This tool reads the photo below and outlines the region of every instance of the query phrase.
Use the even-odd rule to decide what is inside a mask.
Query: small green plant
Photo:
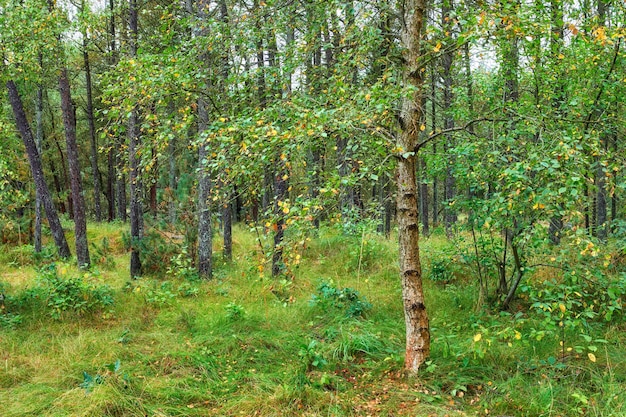
[[[319,349],[320,345],[316,340],[312,340],[307,344],[303,344],[300,349],[298,355],[301,359],[304,366],[306,372],[311,372],[314,368],[320,370],[328,363]]]
[[[193,297],[197,297],[200,291],[199,288],[191,283],[187,282],[182,282],[177,288],[177,292],[181,297],[188,298]]]
[[[18,314],[12,313],[4,313],[0,312],[0,327],[7,329],[13,329],[17,328],[22,321],[22,316]]]
[[[161,283],[160,285],[156,285],[156,283],[150,288],[146,289],[144,292],[144,298],[147,303],[160,307],[163,307],[171,304],[174,299],[176,298],[176,294],[173,289],[171,283],[166,281]]]
[[[193,266],[191,257],[189,255],[186,247],[181,248],[181,252],[173,256],[170,260],[169,265],[166,271],[167,275],[176,278],[183,279],[191,281],[195,281],[199,280],[199,276],[197,271],[195,267]]]
[[[86,393],[90,393],[98,385],[104,384],[109,379],[114,378],[121,378],[122,384],[125,388],[128,385],[129,379],[127,374],[121,372],[121,363],[119,359],[116,362],[104,365],[94,376],[83,370],[83,381],[79,386],[84,389]]]
[[[92,246],[91,257],[94,262],[99,265],[106,269],[111,269],[115,268],[115,262],[110,245],[109,240],[106,236],[103,236],[100,245],[93,241],[91,245]]]
[[[238,321],[244,318],[245,316],[245,309],[240,305],[234,302],[229,302],[225,307],[226,313],[226,317],[231,321]]]
[[[49,315],[56,321],[71,315],[83,316],[89,313],[101,312],[105,314],[110,313],[114,302],[113,291],[108,285],[100,285],[92,281],[94,277],[91,273],[86,273],[82,276],[67,276],[67,266],[61,265],[58,270],[56,264],[52,264],[42,269],[38,279],[43,290]]]
[[[317,293],[313,295],[310,301],[310,305],[314,307],[318,307],[325,311],[333,310],[342,312],[345,318],[352,318],[363,317],[373,306],[355,290],[351,288],[337,288],[331,281],[320,284],[317,289]]]

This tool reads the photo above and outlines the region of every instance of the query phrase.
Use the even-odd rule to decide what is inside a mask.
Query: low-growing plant
[[[166,306],[171,304],[174,299],[176,298],[176,294],[173,289],[171,283],[166,281],[158,285],[155,283],[150,287],[143,291],[145,301],[150,304],[160,307]]]
[[[310,301],[310,306],[318,307],[325,311],[332,310],[342,312],[344,317],[351,318],[363,317],[373,306],[355,290],[351,288],[337,288],[331,281],[320,284],[317,289],[317,293],[313,295]]]
[[[108,238],[105,236],[101,238],[101,243],[92,242],[91,258],[93,262],[107,269],[111,269],[115,268],[115,262]]]
[[[181,253],[181,246],[170,240],[165,239],[160,233],[153,229],[146,233],[142,239],[134,243],[127,232],[122,235],[122,240],[126,249],[130,250],[133,245],[139,249],[140,255],[142,262],[142,269],[147,274],[157,274],[166,273],[172,259]]]
[[[245,316],[245,309],[241,305],[234,302],[229,302],[225,307],[226,312],[226,316],[229,320],[234,321],[238,321],[244,318]]]
[[[7,329],[13,329],[17,328],[22,321],[22,317],[20,314],[10,313],[4,313],[0,312],[0,327]]]
[[[96,374],[92,375],[85,371],[83,371],[83,381],[79,386],[84,389],[86,393],[90,393],[96,386],[104,383],[113,378],[121,380],[122,386],[126,387],[128,386],[129,378],[127,374],[121,372],[121,362],[118,358],[116,362],[104,365]]]
[[[105,313],[110,313],[114,303],[113,290],[107,285],[102,285],[94,282],[94,275],[88,272],[83,275],[67,276],[67,267],[62,265],[59,272],[57,265],[53,264],[42,269],[38,278],[39,284],[43,289],[43,296],[45,297],[48,313],[52,318],[59,320],[70,315],[76,315],[81,316],[98,312]]]
[[[171,258],[166,271],[167,275],[176,278],[192,281],[196,281],[200,279],[197,270],[193,265],[191,257],[190,257],[186,247],[182,247],[181,252]]]
[[[314,369],[322,369],[327,363],[326,359],[320,349],[320,343],[313,339],[307,344],[303,344],[300,349],[298,355],[301,359],[306,372],[310,372]]]

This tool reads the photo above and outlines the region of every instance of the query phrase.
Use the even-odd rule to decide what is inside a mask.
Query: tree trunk
[[[433,65],[431,69],[431,131],[436,131],[437,127],[437,115],[436,94],[437,88],[436,71]],[[439,214],[438,210],[439,196],[438,192],[439,184],[438,177],[434,174],[433,179],[432,211],[432,224],[433,228],[437,228],[439,221]],[[433,141],[432,148],[433,155],[437,155],[437,141]]]
[[[224,260],[228,262],[232,261],[232,211],[232,193],[227,191],[225,200],[222,207],[223,236],[223,254]]]
[[[405,370],[414,375],[430,354],[430,335],[429,322],[424,299],[419,249],[419,221],[417,201],[416,155],[410,154],[405,158],[400,153],[397,170],[397,209],[399,244],[399,257],[406,330],[406,345]],[[422,97],[423,82],[421,68],[421,52],[420,48],[423,26],[426,10],[426,0],[407,0],[405,4],[404,17],[404,25],[402,29],[402,40],[405,48],[403,52],[405,65],[404,74],[404,82],[413,88],[411,95],[403,100],[401,115],[402,132],[397,136],[397,147],[407,152],[415,151],[419,138],[420,126],[423,120]]]
[[[36,253],[40,253],[42,249],[42,222],[43,208],[40,194],[36,186],[35,201],[35,222],[33,242],[34,246],[34,250]],[[43,139],[43,86],[39,84],[37,91],[36,116],[36,135],[35,139],[36,143],[36,147],[39,155],[41,155]],[[41,54],[40,56],[40,64],[41,62]]]
[[[110,145],[107,154],[108,171],[107,180],[108,217],[109,222],[113,221],[116,216],[116,203],[116,190],[115,186],[117,173],[116,174],[117,162],[117,151],[115,141]],[[109,49],[110,55],[109,64],[112,68],[117,62],[116,55],[116,34],[115,25],[114,4],[114,0],[109,0],[109,11],[110,15],[109,28]]]
[[[6,86],[9,94],[9,99],[15,118],[17,127],[19,131],[27,152],[32,173],[36,188],[47,216],[52,235],[60,257],[66,259],[71,256],[70,250],[47,185],[44,176],[40,157],[29,125],[26,116],[21,98],[14,82],[11,80],[6,82]]]
[[[83,34],[83,57],[86,82],[86,100],[87,98],[86,108],[87,118],[89,126],[89,132],[91,152],[91,163],[94,186],[94,206],[96,221],[102,222],[101,197],[101,188],[100,175],[98,165],[98,151],[96,133],[93,100],[92,82],[89,55],[87,48],[87,35],[85,31]]]
[[[285,267],[283,260],[283,248],[282,243],[284,235],[284,230],[286,226],[282,203],[287,199],[288,186],[286,178],[287,172],[283,156],[281,155],[276,162],[277,167],[277,171],[274,182],[275,198],[274,211],[276,218],[276,228],[274,236],[274,243],[272,259],[272,276],[277,277],[284,271]]]
[[[444,218],[446,233],[449,238],[453,235],[452,229],[457,220],[456,210],[453,205],[456,194],[456,181],[453,170],[455,163],[455,159],[452,153],[454,146],[454,142],[452,136],[446,135],[444,143],[444,151],[446,163],[445,194],[446,203],[444,212],[445,214]],[[454,128],[454,119],[451,113],[453,96],[452,88],[453,88],[452,70],[453,56],[454,51],[448,50],[442,55],[443,79],[443,107],[444,129],[450,129]],[[450,14],[453,8],[452,0],[444,0],[442,3],[442,25],[447,31],[451,30],[452,20]]]
[[[140,248],[142,236],[143,224],[142,191],[140,172],[140,159],[138,153],[140,145],[140,132],[139,109],[136,107],[132,109],[128,122],[130,177],[130,222],[131,248],[130,271],[131,280],[141,275],[142,271],[142,266],[140,256]],[[130,53],[132,57],[137,57],[138,27],[137,0],[129,0]]]
[[[169,164],[168,179],[169,187],[168,216],[170,224],[173,225],[176,223],[177,216],[176,205],[176,191],[177,187],[176,168],[176,161],[175,157],[176,149],[176,135],[170,141],[168,145],[168,160]]]
[[[78,265],[82,268],[88,268],[90,265],[90,260],[86,229],[86,217],[78,150],[76,138],[76,128],[75,109],[71,100],[71,93],[67,69],[63,67],[59,79],[59,87],[65,134],[66,138],[67,156],[70,175],[70,184],[73,203],[73,207],[75,231],[75,243]]]
[[[422,227],[422,231],[424,236],[428,236],[430,234],[428,218],[429,211],[429,194],[428,185],[426,181],[426,174],[427,174],[425,162],[423,158],[418,158],[418,167],[420,179],[419,200],[419,204]]]

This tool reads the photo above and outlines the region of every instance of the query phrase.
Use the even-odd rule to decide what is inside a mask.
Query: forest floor
[[[234,232],[233,263],[222,262],[219,242],[215,242],[215,272],[212,281],[197,281],[184,256],[176,258],[153,276],[131,281],[128,277],[128,256],[123,243],[124,224],[89,225],[89,238],[99,246],[91,252],[96,265],[90,274],[57,262],[55,273],[37,271],[30,246],[0,248],[0,289],[7,294],[6,308],[0,315],[0,415],[6,417],[29,416],[571,416],[626,416],[626,324],[593,326],[594,349],[574,349],[579,335],[549,330],[544,318],[534,316],[522,299],[509,313],[476,308],[476,282],[458,272],[446,283],[429,280],[430,260],[450,244],[438,234],[422,241],[427,305],[431,317],[432,355],[416,379],[403,375],[404,324],[395,241],[367,231],[346,237],[335,227],[324,228],[291,255],[291,279],[271,280],[259,242],[269,246],[269,239],[240,226]],[[37,262],[44,265],[49,261],[43,257]]]

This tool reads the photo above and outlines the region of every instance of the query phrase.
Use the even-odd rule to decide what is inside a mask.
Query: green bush
[[[88,280],[94,277],[88,273],[83,276],[65,276],[58,271],[56,265],[53,264],[42,269],[38,278],[39,284],[42,289],[48,313],[51,317],[58,320],[70,316],[82,316],[99,312],[106,313],[110,311],[114,303],[113,290],[107,285],[100,285]]]
[[[313,295],[310,301],[310,306],[318,307],[326,311],[334,311],[343,313],[343,317],[350,318],[362,317],[373,307],[364,297],[361,297],[357,291],[351,288],[338,288],[334,286],[332,282],[326,282],[319,285],[317,289],[317,294]]]

